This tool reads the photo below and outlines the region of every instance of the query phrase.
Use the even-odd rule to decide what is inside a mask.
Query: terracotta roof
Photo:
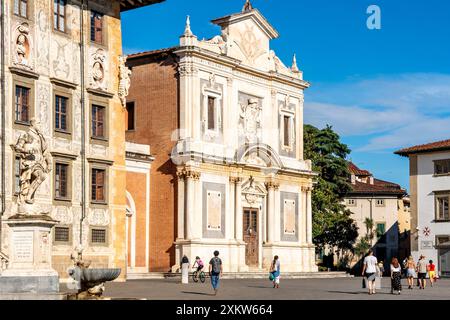
[[[402,196],[406,194],[406,190],[402,189],[400,185],[394,183],[381,180],[375,178],[373,184],[356,181],[355,184],[351,184],[352,190],[348,195],[356,194],[360,195],[362,194],[369,195],[373,194],[376,195],[391,195]]]
[[[155,50],[146,51],[127,55],[127,59],[139,58],[148,56],[161,54],[164,53],[168,53],[173,51],[178,47],[169,47],[171,48],[167,48]]]
[[[348,168],[350,172],[350,173],[354,174],[358,176],[369,176],[372,174],[369,171],[365,170],[363,170],[357,167],[354,163],[350,162],[348,162]]]
[[[166,1],[164,0],[121,0],[120,2],[120,6],[121,12],[127,11],[133,9],[158,3]]]
[[[433,152],[437,151],[450,150],[450,139],[446,140],[444,140],[416,146],[411,147],[402,149],[395,152],[393,153],[403,156],[408,156],[409,154],[422,153]]]

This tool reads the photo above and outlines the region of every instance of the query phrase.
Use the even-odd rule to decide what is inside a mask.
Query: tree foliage
[[[358,235],[357,227],[353,220],[350,216],[351,212],[347,210],[342,202],[342,197],[352,189],[348,181],[349,174],[346,158],[350,151],[347,145],[342,143],[338,134],[334,132],[331,126],[326,126],[323,130],[310,125],[304,125],[304,146],[305,158],[311,160],[313,169],[318,175],[312,195],[313,225],[313,236],[315,245],[319,248],[324,248],[325,246],[336,247],[341,250],[348,250],[353,251],[353,246]]]

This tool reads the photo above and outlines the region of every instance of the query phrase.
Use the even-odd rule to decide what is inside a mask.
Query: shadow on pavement
[[[216,296],[213,294],[199,292],[195,292],[183,291],[180,293],[189,294],[199,295],[212,296]]]

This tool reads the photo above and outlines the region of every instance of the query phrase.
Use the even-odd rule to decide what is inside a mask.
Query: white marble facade
[[[270,47],[270,40],[277,38],[278,33],[257,9],[244,10],[240,13],[214,20],[221,29],[221,34],[209,40],[199,40],[191,30],[189,18],[175,54],[179,57],[180,125],[177,144],[173,151],[172,158],[178,169],[178,232],[176,242],[177,269],[182,256],[186,254],[192,262],[198,255],[208,262],[214,250],[220,250],[225,272],[244,272],[256,270],[267,270],[274,255],[279,255],[284,272],[317,272],[312,234],[311,192],[313,175],[311,162],[303,158],[303,90],[309,87],[297,65],[295,57],[292,67],[285,66]]]

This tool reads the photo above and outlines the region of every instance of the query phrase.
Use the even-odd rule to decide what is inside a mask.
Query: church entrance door
[[[244,209],[243,216],[243,239],[246,244],[246,265],[250,267],[258,267],[258,244],[259,240],[258,229],[258,213],[259,213],[257,209]]]

